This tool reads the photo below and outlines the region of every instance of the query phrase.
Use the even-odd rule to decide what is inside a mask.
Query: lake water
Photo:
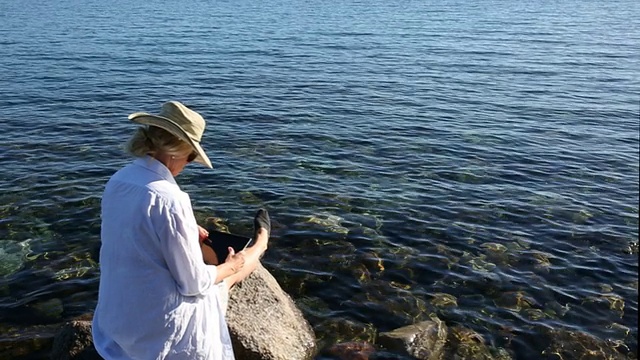
[[[0,0],[0,327],[58,322],[92,310],[97,298],[100,195],[109,175],[130,161],[121,148],[135,127],[125,116],[136,111],[158,112],[164,100],[180,100],[201,113],[209,121],[203,142],[215,169],[191,165],[177,180],[191,196],[198,220],[217,216],[235,233],[250,234],[251,216],[258,207],[267,206],[274,221],[273,240],[263,262],[308,317],[324,350],[336,342],[374,340],[376,333],[424,320],[433,312],[450,325],[458,324],[478,331],[489,345],[505,348],[517,359],[539,359],[546,346],[538,338],[540,328],[566,329],[621,343],[637,356],[640,55],[640,1],[370,1],[163,1],[64,1]]]

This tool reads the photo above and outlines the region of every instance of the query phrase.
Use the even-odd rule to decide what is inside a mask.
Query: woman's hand
[[[233,275],[241,271],[245,266],[245,253],[246,252],[242,251],[236,254],[232,247],[228,248],[229,253],[224,263],[217,265],[218,270],[216,274],[216,278],[215,282],[216,284]]]
[[[228,255],[225,261],[225,264],[229,264],[234,274],[241,270],[244,266],[245,262],[245,255],[243,251],[236,253],[232,247],[228,247],[229,254]]]
[[[208,238],[209,234],[209,232],[205,229],[199,225],[198,226],[199,236],[199,240],[201,244]]]

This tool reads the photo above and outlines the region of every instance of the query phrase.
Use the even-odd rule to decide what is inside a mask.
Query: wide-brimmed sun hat
[[[198,156],[193,160],[212,168],[212,164],[200,144],[201,139],[205,129],[205,122],[202,116],[179,102],[175,101],[170,101],[163,104],[161,111],[158,115],[149,114],[144,112],[137,112],[129,115],[128,119],[134,122],[141,124],[159,127],[167,131],[190,144],[196,152]]]

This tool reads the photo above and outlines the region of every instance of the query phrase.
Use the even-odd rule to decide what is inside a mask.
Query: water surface
[[[26,325],[58,321],[92,310],[97,299],[100,195],[109,175],[130,161],[121,148],[135,127],[125,117],[135,111],[158,112],[163,101],[179,100],[199,111],[209,121],[203,142],[215,169],[190,166],[177,180],[192,197],[197,218],[221,217],[233,232],[249,233],[253,210],[266,205],[275,221],[272,244],[263,262],[305,312],[324,348],[341,341],[374,339],[376,334],[438,315],[449,324],[461,324],[481,333],[489,344],[507,349],[518,359],[538,359],[545,346],[536,342],[539,326],[576,330],[604,339],[621,340],[637,354],[640,35],[640,5],[635,1],[544,1],[532,2],[394,1],[301,3],[288,1],[196,1],[178,4],[157,0],[142,3],[85,1],[49,2],[0,0],[0,260],[0,320],[3,324]],[[438,306],[442,294],[455,296],[457,306]]]

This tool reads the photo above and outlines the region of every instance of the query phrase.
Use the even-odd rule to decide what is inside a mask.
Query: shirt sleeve
[[[183,193],[186,200],[182,199],[160,207],[159,215],[153,225],[159,238],[161,250],[168,268],[176,283],[178,291],[185,296],[192,296],[203,295],[214,286],[218,268],[212,265],[206,265],[203,260],[202,253],[199,245],[197,224],[193,214],[188,196]]]

